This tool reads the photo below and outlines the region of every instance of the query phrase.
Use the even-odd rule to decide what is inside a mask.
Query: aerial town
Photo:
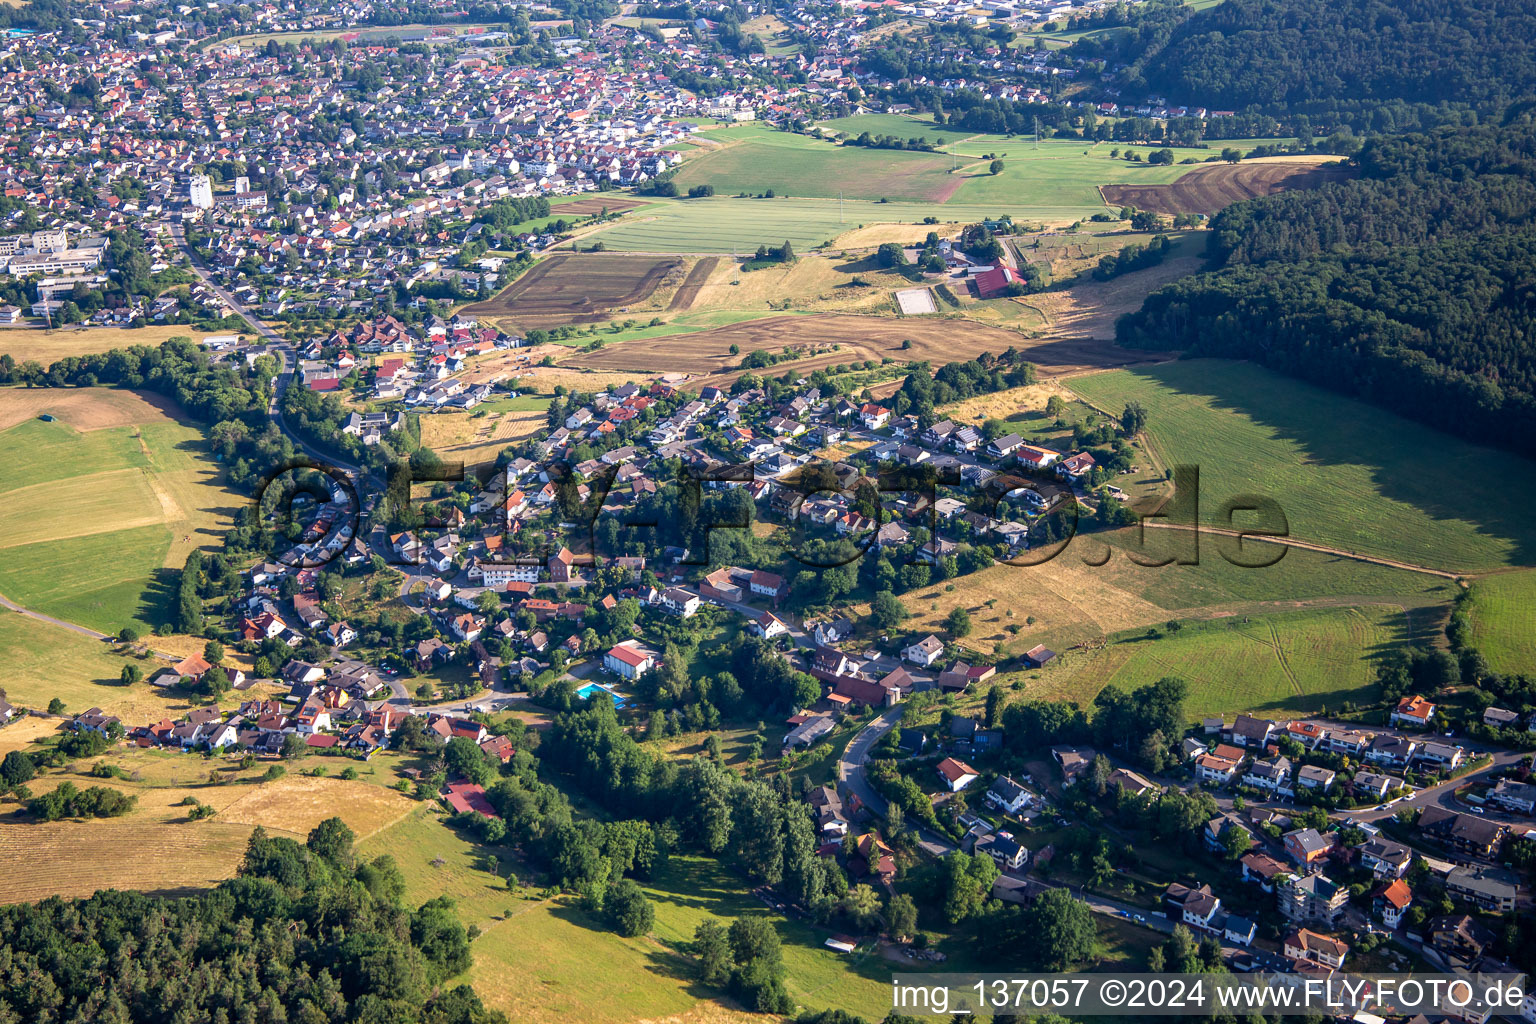
[[[902,978],[1012,976],[1257,978],[1266,988],[1360,976],[1521,977],[1536,969],[1536,570],[1528,264],[1536,250],[1536,123],[1518,96],[1536,95],[1536,13],[1466,0],[1382,32],[1367,0],[857,2],[148,3],[30,0],[0,18],[0,853],[0,1021],[747,1021],[914,1024]],[[1506,1004],[1306,1008],[1309,1021],[1536,1023],[1536,991]],[[1078,1019],[1054,1004],[980,1008],[982,1019]]]

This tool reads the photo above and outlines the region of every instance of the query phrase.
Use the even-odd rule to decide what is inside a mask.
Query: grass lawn
[[[1406,419],[1249,364],[1219,360],[1190,360],[1078,377],[1069,386],[1098,407],[1118,413],[1128,401],[1139,401],[1149,412],[1147,431],[1160,465],[1191,464],[1200,468],[1202,523],[1221,526],[1222,503],[1240,496],[1261,495],[1277,501],[1286,514],[1292,536],[1348,551],[1459,571],[1536,563],[1536,531],[1527,512],[1536,500],[1536,467],[1518,457],[1463,442]],[[1497,465],[1497,474],[1469,475],[1435,470],[1435,466]]]
[[[1530,672],[1536,663],[1536,631],[1532,630],[1533,610],[1536,606],[1536,570],[1488,576],[1471,583],[1468,608],[1473,628],[1473,645],[1482,652],[1495,672]]]
[[[1025,682],[1030,695],[1069,699],[1086,706],[1105,685],[1113,684],[1127,691],[1169,675],[1183,677],[1191,686],[1185,709],[1191,718],[1244,711],[1272,715],[1314,713],[1324,706],[1335,709],[1346,701],[1362,703],[1376,699],[1373,657],[1408,638],[1409,624],[1400,610],[1381,605],[1308,610],[1259,616],[1239,616],[1188,625],[1154,640],[1141,635],[1124,637],[1101,648],[1068,653]]]

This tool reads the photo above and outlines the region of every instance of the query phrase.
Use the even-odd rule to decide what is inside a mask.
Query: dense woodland
[[[401,903],[404,882],[389,856],[363,863],[352,853],[353,834],[338,818],[318,825],[304,844],[254,831],[239,876],[201,895],[177,899],[106,890],[86,900],[52,899],[0,908],[0,1023],[37,1024],[66,1021],[143,1022],[182,1024],[268,1020],[389,1022],[393,1024],[504,1024],[505,1016],[486,1009],[468,986],[446,987],[445,981],[470,966],[469,936],[446,897],[433,900],[413,911]]]
[[[1222,268],[1175,282],[1150,295],[1140,312],[1121,319],[1118,339],[1131,347],[1184,348],[1189,354],[1247,358],[1470,438],[1530,454],[1536,453],[1536,357],[1530,339],[1536,326],[1536,293],[1530,270],[1536,261],[1536,127],[1527,121],[1509,127],[1464,129],[1372,141],[1360,153],[1361,178],[1311,191],[1290,192],[1236,204],[1212,219],[1211,254]]]
[[[1492,114],[1536,91],[1536,60],[1529,43],[1536,35],[1536,3],[1526,0],[1489,3],[1485,0],[1231,0],[1185,17],[1166,5],[1151,7],[1130,36],[1119,41],[1121,57],[1131,62],[1125,78],[1129,87],[1166,95],[1171,101],[1238,110],[1253,107],[1292,114],[1338,115],[1362,128],[1387,131],[1440,119],[1436,108]]]

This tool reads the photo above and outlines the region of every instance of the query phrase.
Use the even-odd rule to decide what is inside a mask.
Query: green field
[[[1148,433],[1160,464],[1199,466],[1202,522],[1217,526],[1222,504],[1240,495],[1272,497],[1284,511],[1293,537],[1349,551],[1459,572],[1536,563],[1536,531],[1527,512],[1536,500],[1536,467],[1518,457],[1469,444],[1405,419],[1250,364],[1218,360],[1190,360],[1076,378],[1070,388],[1094,404],[1117,414],[1129,400],[1139,401],[1149,412]],[[1471,474],[1457,471],[1466,466],[1500,467],[1495,474]]]
[[[1468,609],[1473,629],[1473,646],[1482,652],[1494,670],[1503,673],[1536,673],[1536,570],[1488,576],[1471,583]]]
[[[1191,685],[1186,710],[1191,718],[1244,711],[1274,715],[1313,713],[1324,707],[1337,709],[1344,701],[1363,703],[1376,699],[1373,657],[1409,638],[1411,630],[1403,611],[1383,604],[1253,616],[1237,616],[1184,625],[1178,632],[1147,640],[1141,632],[1098,649],[1067,654],[1027,684],[1031,695],[1069,698],[1086,706],[1104,685],[1112,684],[1128,691],[1166,676],[1180,676]]]
[[[884,203],[855,200],[800,198],[752,199],[718,198],[667,202],[634,212],[609,227],[583,237],[583,244],[600,239],[609,250],[654,252],[751,253],[761,244],[790,240],[798,250],[810,249],[864,224],[897,223],[919,224],[930,215],[954,226],[1008,213],[1021,222],[1070,222],[1096,211],[1080,207],[1028,206],[1017,203],[992,206],[898,202]],[[935,229],[954,233],[955,226]]]
[[[740,126],[709,136],[730,144],[688,160],[674,178],[680,189],[706,183],[714,186],[718,195],[759,194],[770,188],[781,195],[820,198],[837,197],[965,204],[994,204],[1022,208],[1073,208],[1083,217],[1104,207],[1097,187],[1106,184],[1166,184],[1189,171],[1189,164],[1155,165],[1111,157],[1111,149],[1130,151],[1130,147],[1076,140],[1045,140],[963,132],[896,115],[862,115],[823,123],[827,127],[852,134],[895,135],[943,144],[942,153],[836,146],[810,137],[754,125]],[[1214,149],[1174,149],[1175,160],[1204,161],[1216,154]],[[1004,160],[1001,174],[989,173],[991,155]]]
[[[951,159],[941,154],[840,146],[807,136],[757,127],[751,136],[687,160],[673,180],[681,191],[698,184],[711,184],[719,195],[758,194],[770,189],[782,195],[836,198],[841,191],[850,198],[878,199],[884,198],[941,203],[958,184],[950,173]]]
[[[199,455],[205,445],[197,429],[169,420],[80,432],[62,421],[30,420],[0,432],[0,548],[0,593],[27,608],[109,633],[131,624],[143,634],[168,620],[172,580],[168,568],[180,565],[191,547],[214,543],[228,526],[239,499],[218,486],[218,469]]]

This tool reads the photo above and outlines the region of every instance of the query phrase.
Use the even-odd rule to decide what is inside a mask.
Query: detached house
[[[1436,705],[1420,695],[1400,699],[1391,716],[1391,724],[1407,728],[1428,729],[1436,713]]]

